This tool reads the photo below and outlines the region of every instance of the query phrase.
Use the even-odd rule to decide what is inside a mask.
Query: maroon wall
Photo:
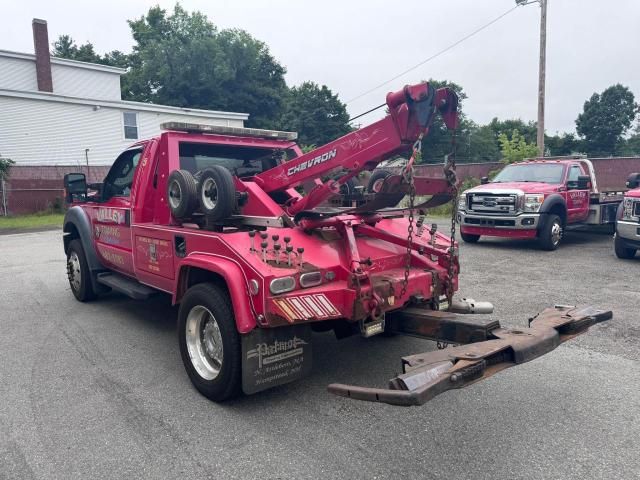
[[[63,177],[66,173],[77,172],[87,173],[87,167],[69,166],[13,166],[9,173],[9,179],[6,183],[7,207],[9,214],[14,215],[39,212],[53,208],[57,204],[62,205],[64,201]],[[99,182],[103,180],[110,167],[106,166],[93,166],[89,171],[88,182]],[[0,213],[4,210],[0,209]]]
[[[640,157],[610,157],[606,158],[591,158],[596,174],[599,190],[613,189],[624,190],[627,178],[630,173],[640,172]],[[487,175],[490,171],[502,168],[503,164],[499,162],[492,162],[488,163],[481,163],[459,164],[457,167],[457,176],[462,180],[471,177],[476,178],[480,178]],[[442,174],[442,165],[421,165],[417,167],[417,173],[422,176],[438,176]]]

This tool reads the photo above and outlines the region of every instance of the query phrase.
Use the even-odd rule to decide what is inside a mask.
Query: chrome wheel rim
[[[202,196],[201,200],[204,207],[208,210],[212,210],[216,208],[218,197],[218,191],[216,182],[212,178],[208,178],[204,180],[202,188]]]
[[[372,187],[373,194],[374,193],[379,193],[386,178],[387,177],[376,180],[373,184]]]
[[[560,224],[556,223],[555,222],[552,226],[551,231],[551,239],[554,245],[556,245],[560,242],[562,235],[562,228]]]
[[[189,311],[186,322],[186,342],[189,355],[193,366],[197,373],[205,380],[213,380],[219,375],[222,365],[224,353],[221,333],[217,321],[211,312],[204,306],[199,305],[194,307]]]
[[[176,209],[180,204],[182,200],[182,193],[180,185],[177,181],[173,181],[169,188],[169,201],[171,208]]]
[[[78,255],[75,251],[72,251],[68,259],[67,266],[68,278],[71,286],[74,291],[79,291],[81,286],[81,272],[80,261]]]

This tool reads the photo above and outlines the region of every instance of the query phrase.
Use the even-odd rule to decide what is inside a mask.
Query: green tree
[[[576,120],[576,131],[583,138],[586,151],[590,156],[608,156],[614,154],[623,141],[623,136],[630,128],[637,113],[638,109],[633,93],[626,87],[620,84],[616,84],[604,90],[601,94],[595,93],[584,104],[583,111]]]
[[[469,162],[490,162],[497,161],[500,157],[500,149],[495,140],[493,132],[489,125],[485,125],[479,126],[469,120],[470,126],[468,130],[469,134],[468,138],[461,137],[458,142],[458,145],[467,141],[467,157]],[[458,152],[462,148],[458,146]]]
[[[0,180],[7,180],[9,175],[9,171],[12,165],[16,164],[15,163],[14,161],[8,158],[6,158],[0,157]]]
[[[56,41],[52,45],[52,56],[86,62],[115,66],[123,68],[127,68],[128,64],[128,55],[116,50],[102,56],[96,52],[92,43],[88,42],[78,46],[72,37],[68,35],[60,35]]]
[[[536,143],[537,139],[537,123],[532,121],[525,122],[519,118],[513,119],[500,120],[495,116],[488,125],[491,129],[493,131],[496,144],[499,149],[501,145],[499,139],[500,135],[503,134],[510,136],[515,129],[522,135],[527,143]]]
[[[442,163],[445,155],[449,154],[452,150],[451,133],[446,127],[441,117],[436,115],[428,134],[424,139],[422,143],[422,152],[421,163]],[[455,91],[459,97],[459,105],[458,109],[459,121],[459,125],[456,134],[457,140],[468,138],[471,125],[463,111],[463,102],[467,97],[461,86],[453,82],[446,80],[441,80],[429,79],[428,82],[430,86],[437,89],[447,87]],[[459,144],[456,149],[459,154],[465,151]]]
[[[135,43],[129,62],[130,67],[124,87],[124,98],[184,107],[245,112],[251,114],[247,125],[270,128],[276,125],[282,113],[283,103],[287,90],[284,78],[285,68],[276,61],[265,44],[255,39],[245,31],[235,29],[219,31],[201,12],[188,13],[178,3],[171,14],[158,7],[152,7],[145,16],[129,22]]]
[[[576,154],[582,151],[582,143],[573,133],[564,133],[562,134],[558,134],[551,136],[545,135],[545,149],[549,156],[564,156]]]
[[[519,131],[514,129],[511,134],[511,138],[508,137],[506,133],[501,133],[499,137],[499,141],[501,145],[501,149],[502,157],[501,161],[506,164],[510,164],[528,158],[535,157],[537,154],[537,146],[533,143],[528,143],[523,135],[520,134]]]
[[[296,87],[291,88],[287,98],[284,113],[280,122],[279,128],[298,132],[300,143],[308,145],[323,145],[349,132],[351,129],[348,123],[349,117],[346,107],[330,89],[324,85],[320,86],[313,82],[307,81]]]
[[[639,122],[635,129],[633,134],[628,137],[621,140],[618,148],[616,154],[622,156],[640,156],[640,124]]]

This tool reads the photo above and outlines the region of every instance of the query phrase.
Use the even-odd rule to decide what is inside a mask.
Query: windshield
[[[554,184],[562,182],[564,168],[564,164],[551,164],[533,163],[529,164],[511,165],[504,168],[492,181],[492,183],[519,182],[535,182],[550,183]]]

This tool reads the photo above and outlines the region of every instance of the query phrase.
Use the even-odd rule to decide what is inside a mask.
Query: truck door
[[[574,164],[569,167],[566,181],[567,195],[566,199],[567,207],[567,223],[574,223],[587,219],[589,212],[589,189],[578,189],[578,177],[585,174],[583,169],[579,164]]]
[[[104,181],[101,192],[101,201],[91,206],[89,211],[91,218],[97,253],[104,264],[110,268],[125,274],[132,275],[134,271],[132,253],[131,222],[131,203],[130,198],[132,185],[136,168],[143,150],[143,146],[138,146],[125,151],[116,159]]]

